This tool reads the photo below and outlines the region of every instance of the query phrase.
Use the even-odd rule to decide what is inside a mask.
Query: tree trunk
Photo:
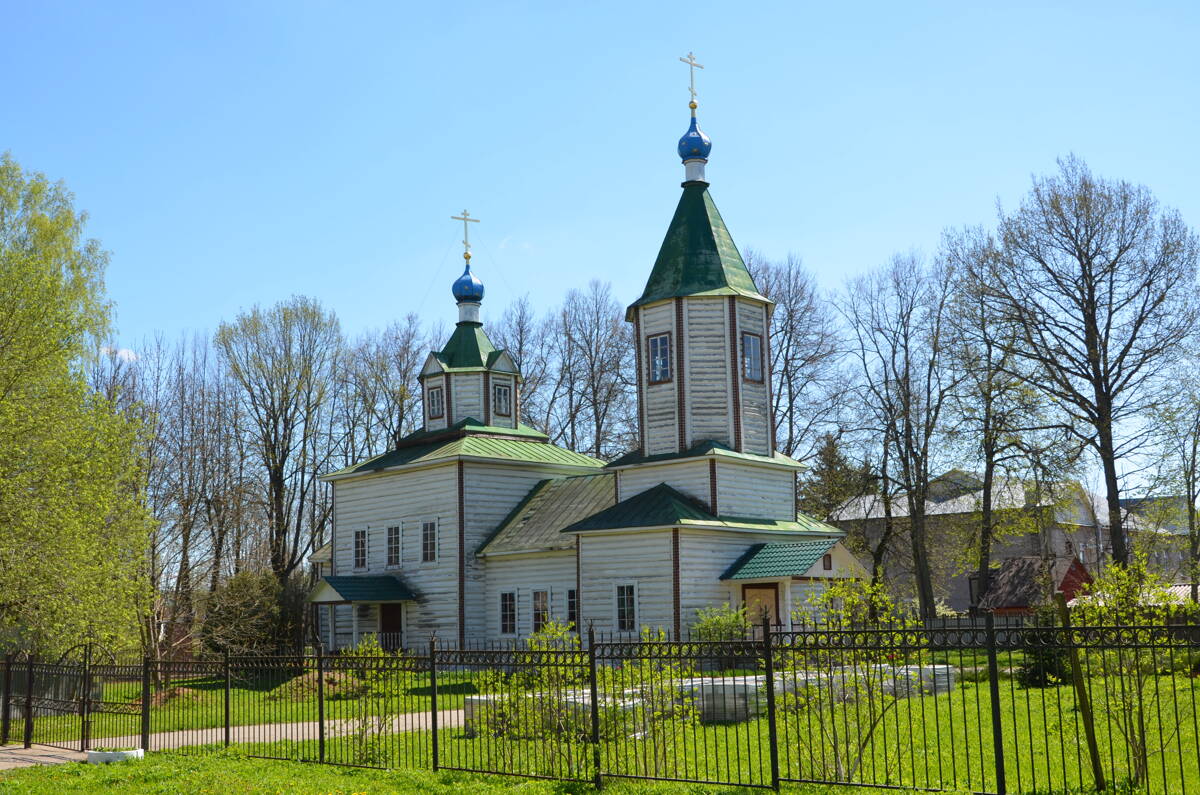
[[[1111,424],[1102,420],[1098,429],[1098,440],[1104,479],[1108,513],[1113,562],[1121,566],[1127,566],[1129,562],[1129,552],[1123,526],[1118,477]]]
[[[994,455],[985,454],[978,561],[977,587],[971,607],[975,610],[990,586],[990,563],[993,532],[993,512],[992,491],[994,482],[995,466]]]

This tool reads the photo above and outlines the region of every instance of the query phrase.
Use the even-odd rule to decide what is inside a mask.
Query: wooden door
[[[765,616],[769,618],[771,625],[779,624],[778,586],[775,582],[766,584],[742,585],[742,599],[746,607],[747,618],[756,627],[760,626]]]
[[[379,632],[385,634],[394,634],[398,635],[402,630],[402,605],[398,603],[385,603],[380,605],[380,621]]]

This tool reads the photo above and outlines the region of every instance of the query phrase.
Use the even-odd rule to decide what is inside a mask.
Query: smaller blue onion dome
[[[471,302],[479,303],[484,295],[484,287],[481,281],[471,272],[469,260],[462,275],[452,284],[452,293],[458,303]]]
[[[678,153],[684,163],[690,160],[707,160],[711,149],[711,142],[708,136],[699,129],[697,120],[693,112],[689,129],[680,139],[678,145]]]

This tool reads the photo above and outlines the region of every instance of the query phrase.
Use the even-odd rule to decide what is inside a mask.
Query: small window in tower
[[[670,354],[670,346],[671,336],[668,332],[648,337],[650,378],[648,383],[655,384],[671,381],[672,376]]]
[[[444,408],[443,389],[440,387],[431,387],[428,391],[428,411],[430,419],[437,419],[444,416]]]
[[[763,382],[762,338],[759,334],[745,333],[742,335],[743,347],[743,371],[744,379],[748,381]]]
[[[505,384],[495,384],[493,388],[493,410],[496,415],[508,417],[512,415],[512,389],[511,385]]]

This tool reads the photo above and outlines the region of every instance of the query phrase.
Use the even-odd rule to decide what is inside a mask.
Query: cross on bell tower
[[[693,111],[693,116],[696,108],[696,99],[697,93],[694,86],[694,76],[696,67],[703,70],[704,66],[696,61],[692,52],[689,52],[686,58],[681,56],[679,60],[689,66],[689,90],[691,98],[689,105]]]

